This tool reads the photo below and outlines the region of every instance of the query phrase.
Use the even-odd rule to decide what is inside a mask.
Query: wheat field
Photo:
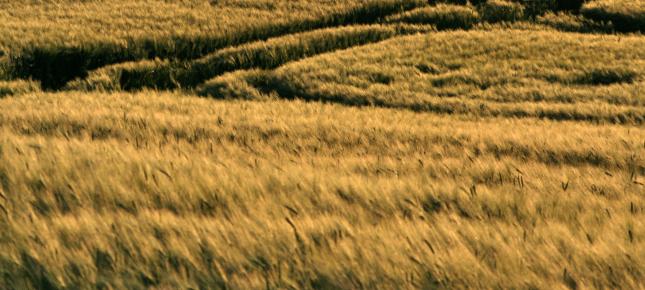
[[[645,289],[645,36],[645,8],[643,0],[540,1],[292,0],[88,0],[0,0],[0,289]]]

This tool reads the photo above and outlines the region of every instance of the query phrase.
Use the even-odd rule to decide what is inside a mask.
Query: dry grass
[[[262,90],[277,92],[281,97],[328,101],[354,105],[369,105],[453,114],[457,113],[485,116],[528,117],[540,117],[559,120],[584,120],[596,122],[632,123],[640,124],[645,121],[643,86],[645,78],[645,41],[641,36],[626,37],[512,30],[494,30],[471,32],[444,32],[398,38],[381,43],[321,56],[290,64],[273,71],[262,72],[261,76],[243,80]],[[209,95],[208,85],[222,86],[221,78],[205,85],[204,93]],[[231,98],[236,96],[213,95],[217,97]]]
[[[191,0],[175,1],[153,0],[119,1],[38,1],[20,2],[6,0],[0,2],[0,16],[4,20],[0,25],[0,56],[9,55],[9,70],[0,68],[0,75],[7,74],[14,78],[32,78],[38,80],[44,88],[52,90],[60,89],[69,81],[79,77],[87,77],[87,72],[110,64],[154,58],[192,60],[223,48],[290,34],[324,28],[352,24],[375,24],[392,15],[403,11],[401,21],[426,22],[435,23],[440,29],[451,28],[470,28],[479,18],[473,7],[442,5],[423,8],[411,14],[404,14],[409,10],[428,5],[426,0],[381,0],[267,1],[230,0],[224,1]],[[502,1],[491,1],[478,7],[483,19],[491,22],[523,20],[523,7],[519,4]],[[597,31],[595,22],[581,21],[583,27],[577,31]]]
[[[571,13],[539,13],[538,2],[517,1],[461,6],[466,1],[384,0],[190,0],[84,1],[62,0],[0,0],[0,289],[618,289],[645,289],[645,38],[639,34],[605,34],[624,25],[589,16],[590,9],[621,15],[639,15],[638,5],[624,2],[619,10],[602,0],[586,4],[580,15],[560,1],[540,2]],[[74,79],[62,92],[42,92],[38,85],[54,91]],[[435,26],[472,30],[434,31]],[[135,93],[118,91],[151,87]]]
[[[450,117],[380,109],[361,109],[297,102],[216,102],[179,95],[146,92],[138,94],[31,94],[0,101],[7,114],[1,115],[0,166],[4,238],[0,239],[3,284],[54,288],[110,285],[115,288],[154,287],[305,288],[414,288],[441,287],[522,288],[609,287],[638,288],[644,277],[644,198],[643,128],[548,121]]]

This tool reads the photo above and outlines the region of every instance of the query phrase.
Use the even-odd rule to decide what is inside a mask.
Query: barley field
[[[209,0],[0,0],[0,289],[645,289],[645,35],[645,2],[641,0],[513,0]]]

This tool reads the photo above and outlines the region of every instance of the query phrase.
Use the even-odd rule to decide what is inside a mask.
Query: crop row
[[[237,70],[255,68],[272,69],[291,61],[313,56],[327,52],[380,41],[394,36],[432,31],[433,26],[403,25],[368,25],[364,26],[350,26],[317,30],[273,38],[263,41],[254,42],[240,46],[224,49],[190,62],[150,61],[145,61],[113,65],[91,72],[87,78],[74,81],[66,87],[70,89],[129,90],[140,89],[144,87],[162,89],[185,88],[194,87],[209,79],[224,73]]]

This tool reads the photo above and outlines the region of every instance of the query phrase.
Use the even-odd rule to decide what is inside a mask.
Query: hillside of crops
[[[0,0],[0,289],[596,289],[645,289],[645,35],[645,1],[641,0],[178,0]]]

